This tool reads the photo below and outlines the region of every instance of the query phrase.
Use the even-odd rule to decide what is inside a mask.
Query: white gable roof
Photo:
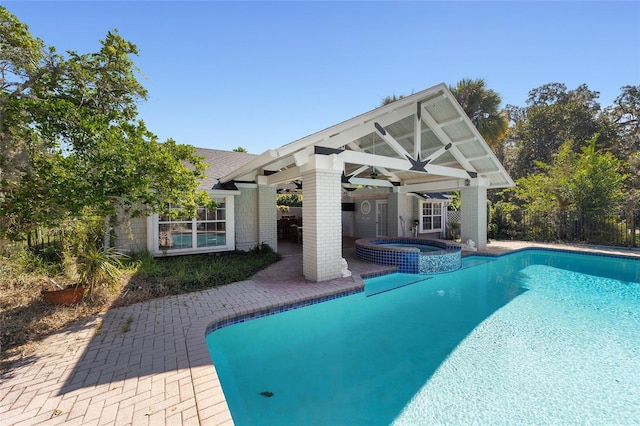
[[[444,83],[442,83],[328,128],[273,150],[269,150],[221,179],[222,183],[234,180],[241,181],[255,181],[259,175],[268,176],[268,183],[275,184],[300,178],[299,168],[314,154],[338,155],[344,162],[345,179],[354,184],[373,184],[381,186],[398,186],[404,191],[442,191],[456,189],[465,185],[465,180],[473,178],[485,178],[489,183],[489,188],[502,188],[515,185],[512,180]]]

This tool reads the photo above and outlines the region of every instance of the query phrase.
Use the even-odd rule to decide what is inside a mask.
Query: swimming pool
[[[219,329],[206,337],[235,424],[383,425],[388,424],[476,424],[640,423],[640,285],[640,261],[537,250],[529,250],[497,258],[470,257],[463,259],[463,270],[411,281],[408,273],[387,278],[408,280],[405,286],[368,296],[365,292]]]

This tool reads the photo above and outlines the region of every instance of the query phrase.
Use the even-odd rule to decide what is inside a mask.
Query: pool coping
[[[356,246],[360,246],[372,249],[380,249],[380,244],[393,243],[424,244],[440,248],[441,250],[429,252],[429,255],[441,255],[446,254],[450,251],[455,250],[461,250],[462,246],[458,243],[450,240],[434,239],[407,238],[403,237],[377,237],[375,238],[362,238],[355,241]],[[382,246],[384,250],[404,252],[420,252],[418,248],[404,247]]]

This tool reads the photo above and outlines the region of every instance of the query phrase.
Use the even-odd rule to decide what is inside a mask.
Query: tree
[[[233,150],[231,151],[236,152],[248,153],[248,151],[244,148],[240,146],[237,146],[239,147],[233,149]]]
[[[25,141],[34,138],[30,126],[30,112],[27,106],[28,102],[34,102],[36,98],[31,94],[30,89],[51,74],[56,65],[57,57],[54,51],[45,49],[44,43],[30,34],[26,25],[21,22],[0,5],[0,147],[2,154],[0,158],[0,181],[3,185],[0,194],[0,200],[6,191],[16,185],[23,173],[30,169],[28,146]],[[38,142],[34,140],[34,145]]]
[[[508,109],[511,119],[515,121],[508,138],[515,148],[515,157],[509,171],[511,175],[517,178],[540,171],[537,161],[548,164],[561,145],[567,140],[582,141],[589,140],[599,133],[598,144],[600,148],[608,147],[611,143],[611,134],[605,130],[598,118],[600,106],[595,100],[600,96],[598,92],[590,91],[586,85],[582,85],[575,89],[567,91],[565,84],[551,83],[532,90],[527,101],[528,107],[521,109],[512,107]]]
[[[626,176],[619,172],[622,165],[611,152],[600,152],[596,150],[596,144],[597,136],[589,141],[581,148],[582,152],[577,158],[575,170],[569,183],[569,192],[576,210],[585,211],[599,210],[606,211],[618,207],[625,197],[623,189],[623,182]]]
[[[0,140],[3,150],[0,174],[0,233],[12,237],[40,226],[55,227],[68,220],[81,217],[88,212],[107,218],[124,209],[133,215],[163,211],[168,203],[182,205],[185,211],[194,214],[198,205],[208,203],[207,194],[197,191],[198,181],[203,177],[204,165],[191,146],[177,144],[172,139],[161,144],[137,116],[137,102],[146,99],[146,91],[136,79],[137,69],[131,57],[138,53],[135,45],[121,37],[116,31],[107,33],[98,52],[83,55],[73,51],[59,56],[53,47],[46,48],[43,41],[32,36],[26,25],[0,6],[0,118]]]
[[[632,86],[628,85],[622,87],[622,92],[614,101],[614,105],[605,110],[605,115],[615,126],[619,136],[619,145],[614,147],[614,151],[618,153],[618,158],[626,158],[632,154],[640,152],[640,86]]]
[[[486,88],[486,82],[482,79],[470,80],[472,79],[463,79],[458,82],[456,86],[450,86],[451,91],[460,105],[488,144],[495,150],[503,139],[508,126],[508,121],[504,112],[500,110],[500,105],[502,101],[500,95],[494,91]]]
[[[520,204],[526,209],[534,211],[552,211],[566,209],[571,205],[571,197],[569,193],[569,183],[576,164],[576,154],[573,149],[573,141],[566,141],[553,157],[551,164],[537,163],[540,173],[532,173],[517,180],[516,185],[512,190]]]
[[[394,94],[391,96],[387,96],[381,100],[381,106],[384,106],[392,103],[405,97],[405,95],[400,95],[398,96]]]
[[[640,209],[640,86],[627,85],[621,88],[622,92],[614,101],[614,105],[605,109],[603,117],[611,126],[617,137],[611,148],[612,153],[619,159],[626,162],[629,177],[627,183],[628,190],[627,203],[628,209]]]
[[[548,212],[558,210],[573,209],[578,211],[609,210],[616,208],[624,199],[624,180],[626,176],[620,172],[622,163],[609,152],[601,152],[596,149],[597,136],[584,143],[579,154],[575,152],[572,141],[565,142],[554,156],[552,162],[548,164],[538,162],[539,173],[532,173],[516,181],[516,187],[506,191],[513,193],[516,201],[529,211]]]
[[[299,207],[303,206],[302,205],[302,198],[303,198],[301,194],[277,194],[277,206]]]
[[[448,86],[452,93],[465,112],[488,144],[496,151],[501,141],[503,140],[508,127],[508,121],[506,113],[500,110],[501,98],[495,91],[486,88],[486,84],[484,80],[480,79],[473,80],[469,79],[464,79],[458,82],[456,86]],[[386,96],[381,102],[381,106],[387,105],[405,97],[404,95]]]

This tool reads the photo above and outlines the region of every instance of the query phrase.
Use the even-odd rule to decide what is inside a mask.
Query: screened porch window
[[[218,205],[217,209],[210,209],[203,207],[198,208],[195,218],[190,218],[180,214],[180,207],[170,206],[171,215],[159,215],[158,220],[158,248],[163,251],[185,249],[191,249],[222,246],[227,245],[227,227],[225,198],[213,198]]]
[[[442,231],[442,209],[443,203],[429,201],[425,201],[421,203],[421,221],[420,228],[421,232]]]

